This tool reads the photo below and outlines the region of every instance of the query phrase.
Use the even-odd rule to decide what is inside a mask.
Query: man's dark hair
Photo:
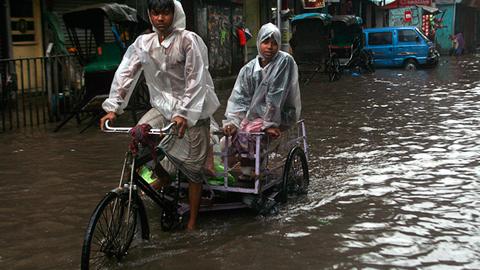
[[[172,0],[148,0],[148,10],[163,11],[171,11],[173,14],[174,10],[174,1]]]

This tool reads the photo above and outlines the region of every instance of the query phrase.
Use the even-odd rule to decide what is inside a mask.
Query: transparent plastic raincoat
[[[240,129],[242,121],[256,122],[260,119],[263,120],[261,130],[264,130],[270,127],[288,128],[299,120],[301,109],[300,91],[298,81],[298,68],[292,56],[287,53],[280,51],[275,55],[270,63],[263,68],[259,65],[262,57],[259,44],[272,36],[280,46],[280,32],[275,25],[268,23],[261,28],[258,34],[257,41],[257,48],[259,55],[244,66],[240,71],[228,102],[223,126],[232,124]]]
[[[120,65],[115,74],[112,84],[109,97],[102,106],[105,111],[121,114],[127,105],[142,69],[143,70],[150,95],[150,104],[155,108],[167,119],[171,119],[176,116],[183,116],[188,122],[188,127],[194,126],[198,120],[210,118],[219,106],[219,102],[214,90],[213,82],[208,69],[208,50],[202,39],[195,33],[185,30],[186,21],[185,14],[181,5],[178,1],[174,1],[175,7],[171,34],[160,43],[158,37],[157,30],[153,27],[156,32],[139,36],[136,40],[127,50]]]

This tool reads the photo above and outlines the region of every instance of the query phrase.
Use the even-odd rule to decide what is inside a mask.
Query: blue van
[[[409,26],[403,27],[368,28],[363,30],[364,35],[365,49],[373,54],[374,62],[375,66],[380,67],[404,67],[409,70],[414,70],[419,66],[436,65],[438,62],[439,54],[434,45],[418,28]]]

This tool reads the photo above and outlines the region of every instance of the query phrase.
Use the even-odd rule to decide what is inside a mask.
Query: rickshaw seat
[[[329,45],[329,48],[334,49],[350,49],[352,45],[353,44],[348,44],[350,45]]]
[[[85,73],[89,73],[96,72],[116,70],[120,63],[122,59],[123,52],[121,47],[115,41],[110,43],[104,43],[99,46],[97,50],[97,53],[90,63],[86,64],[84,68]]]
[[[77,122],[80,122],[78,114],[83,113],[88,113],[92,116],[90,122],[84,130],[97,122],[100,117],[104,113],[101,104],[107,98],[114,75],[122,59],[123,51],[119,44],[114,42],[109,43],[102,43],[98,48],[97,53],[89,63],[84,66],[85,78],[84,94],[82,99],[78,101],[72,113],[54,130],[57,131],[73,117],[77,117]]]

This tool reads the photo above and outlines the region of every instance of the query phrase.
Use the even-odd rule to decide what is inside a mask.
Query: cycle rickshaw
[[[333,72],[336,67],[327,67],[328,64],[333,64],[333,62],[328,62],[329,56],[329,52],[328,48],[329,42],[329,27],[331,23],[331,16],[323,13],[312,12],[310,13],[305,13],[294,16],[291,21],[292,31],[292,37],[290,40],[290,45],[292,49],[292,54],[299,68],[300,83],[305,84],[311,81],[316,74],[320,72]]]
[[[372,53],[364,49],[364,40],[362,30],[362,26],[363,22],[361,18],[354,15],[336,15],[332,17],[330,28],[330,45],[328,46],[329,52],[329,60],[336,62],[330,66],[339,67],[338,71],[332,73],[331,81],[339,79],[344,69],[352,69],[359,68],[368,72],[373,72],[374,70]]]
[[[108,95],[115,72],[127,48],[145,28],[146,23],[138,16],[136,10],[126,5],[114,3],[101,3],[77,8],[64,14],[63,18],[69,38],[74,47],[69,50],[76,55],[83,74],[84,85],[81,94],[76,99],[72,112],[55,128],[56,132],[75,116],[80,124],[80,114],[86,114],[92,118],[87,127],[97,122],[98,118],[102,111],[100,104]],[[136,87],[141,87],[143,91],[136,90],[130,106],[132,108],[148,107],[149,101],[147,88],[140,82]]]
[[[226,147],[221,150],[214,146],[214,152],[217,162],[216,166],[217,175],[204,183],[202,198],[207,198],[209,203],[200,206],[200,212],[205,211],[251,208],[262,214],[267,214],[277,202],[283,203],[293,197],[306,194],[309,182],[309,175],[307,159],[308,150],[305,125],[302,119],[296,125],[283,133],[276,143],[272,143],[264,133],[248,133],[249,148],[254,150],[249,157],[241,156],[241,158],[247,158],[250,162],[231,162],[232,153],[228,137],[224,137]],[[149,176],[144,174],[143,169],[145,164],[152,160],[151,152],[147,151],[134,155],[128,150],[125,157],[118,187],[107,193],[94,210],[87,227],[82,248],[81,269],[101,268],[107,265],[114,265],[125,256],[135,236],[139,235],[144,239],[149,239],[150,230],[143,200],[147,196],[161,208],[160,226],[166,232],[182,225],[183,216],[190,210],[186,201],[188,186],[179,171],[173,177],[174,181],[167,187],[159,191],[154,190],[147,182]],[[165,140],[170,136],[174,136],[172,124],[162,129],[151,129],[149,133],[163,136]],[[128,133],[131,128],[111,128],[106,122],[106,132],[119,133]],[[155,150],[158,157],[164,156],[161,148],[156,146]],[[144,192],[143,197],[139,191]]]

